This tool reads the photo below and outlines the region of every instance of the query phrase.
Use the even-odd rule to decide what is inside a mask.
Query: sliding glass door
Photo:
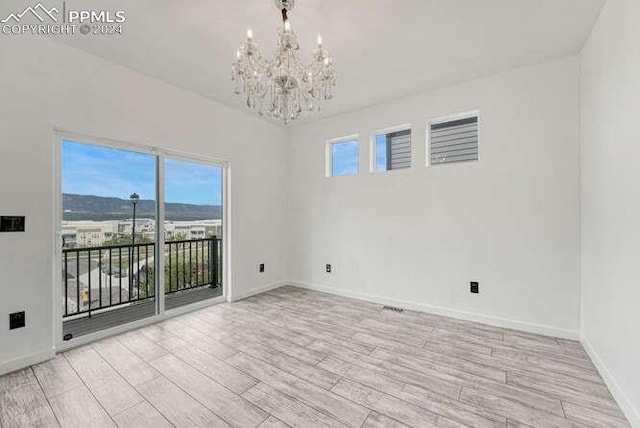
[[[222,295],[222,211],[223,189],[222,183],[223,171],[221,166],[170,157],[164,159],[164,231],[165,273],[164,278],[165,308],[169,309]]]
[[[60,140],[61,160],[61,218],[60,231],[62,242],[60,257],[62,272],[62,332],[64,341],[160,314],[166,310],[216,297],[222,296],[223,166],[167,156],[160,150],[126,149],[68,138]],[[163,194],[166,202],[160,207]]]

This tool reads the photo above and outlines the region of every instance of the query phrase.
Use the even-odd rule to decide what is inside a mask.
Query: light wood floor
[[[397,427],[464,426],[480,427],[573,426],[620,427],[629,425],[579,343],[513,331],[416,312],[396,313],[371,304],[287,286],[237,303],[218,305],[61,354],[56,359],[0,378],[0,424],[3,428],[28,426],[129,427],[227,427]]]

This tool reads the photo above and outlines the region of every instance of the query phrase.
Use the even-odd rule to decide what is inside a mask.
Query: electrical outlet
[[[259,272],[263,273],[264,271],[265,273],[265,264],[263,263],[262,262],[259,266]]]
[[[331,264],[326,264],[325,271],[326,269],[326,273],[331,273],[332,269]]]
[[[476,294],[480,293],[479,292],[479,282],[475,281],[471,281],[473,282],[470,282],[470,292]]]
[[[26,312],[22,311],[21,312],[13,313],[9,315],[10,322],[10,326],[9,329],[11,330],[25,327],[25,313]]]

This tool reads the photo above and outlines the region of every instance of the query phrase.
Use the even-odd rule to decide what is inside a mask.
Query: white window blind
[[[473,116],[466,118],[458,119],[445,122],[435,123],[430,125],[430,164],[436,164],[453,163],[457,162],[478,160],[478,116]]]

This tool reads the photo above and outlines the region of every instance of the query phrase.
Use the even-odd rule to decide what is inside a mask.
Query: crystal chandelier
[[[299,49],[297,37],[291,28],[287,13],[294,7],[295,0],[275,0],[276,5],[282,14],[282,26],[277,30],[278,38],[277,54],[271,62],[263,58],[251,30],[247,30],[247,38],[237,51],[235,60],[232,66],[232,79],[235,83],[235,94],[245,94],[247,106],[262,115],[267,115],[280,119],[286,124],[306,113],[321,111],[322,100],[332,98],[332,90],[336,82],[332,56],[323,46],[321,35],[317,40],[317,46],[313,51],[311,63],[305,66],[296,54]]]

